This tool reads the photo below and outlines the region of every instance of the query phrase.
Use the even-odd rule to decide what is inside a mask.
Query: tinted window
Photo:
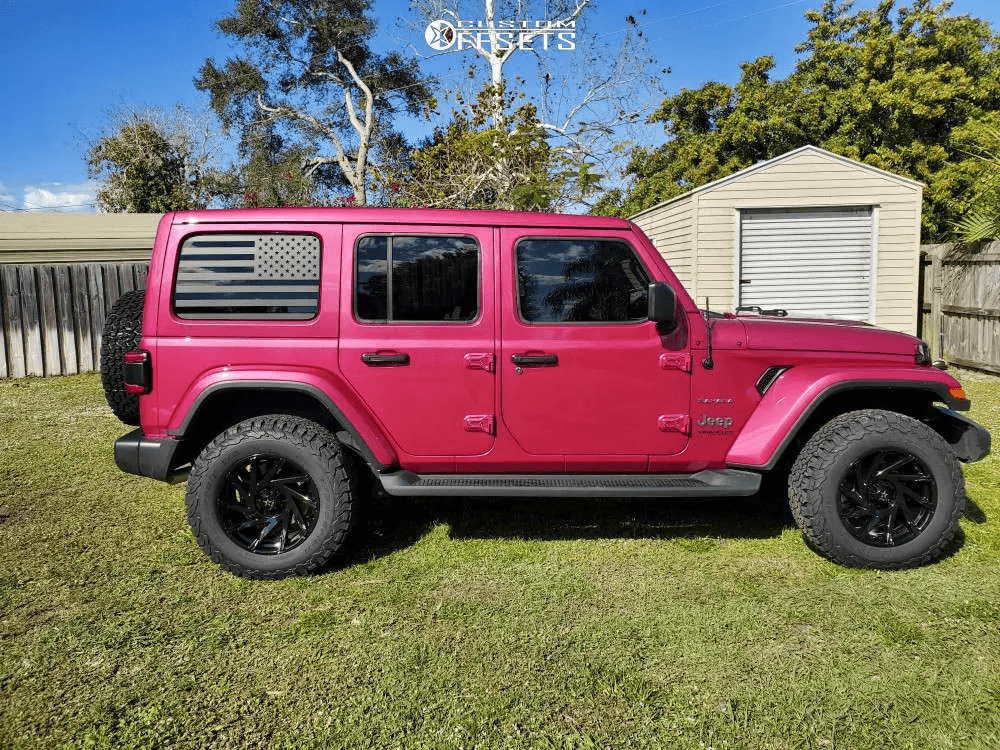
[[[575,239],[533,239],[520,241],[516,249],[519,295],[519,308],[522,319],[529,322],[628,322],[646,320],[648,313],[648,274],[629,245],[621,241],[579,238]]]
[[[363,238],[358,242],[357,251],[356,292],[356,307],[358,318],[365,320],[386,320],[388,315],[387,294],[388,286],[387,277],[389,238],[384,236]]]
[[[372,322],[468,322],[478,318],[479,282],[479,246],[471,238],[399,235],[362,237],[357,244],[356,297],[356,311],[359,319]]]
[[[320,282],[320,240],[311,234],[201,234],[185,239],[180,249],[173,305],[179,317],[191,319],[232,318],[241,319],[309,319],[317,314]]]

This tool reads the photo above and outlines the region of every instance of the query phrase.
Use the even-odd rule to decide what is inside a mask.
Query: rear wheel
[[[195,460],[188,480],[187,499],[188,520],[201,548],[216,562],[234,574],[249,578],[275,579],[314,572],[344,547],[353,520],[353,492],[340,447],[331,433],[316,423],[297,417],[270,415],[242,421],[212,441]]]
[[[947,442],[927,425],[902,414],[879,410],[862,410],[841,415],[819,429],[801,450],[792,467],[788,481],[791,512],[810,545],[829,559],[848,566],[893,569],[918,566],[940,558],[954,536],[965,505],[964,481],[958,461]]]
[[[127,353],[137,348],[141,337],[144,300],[144,290],[125,292],[114,303],[103,326],[100,359],[101,378],[107,401],[113,412],[123,423],[136,426],[140,424],[138,395],[125,392],[123,356]]]

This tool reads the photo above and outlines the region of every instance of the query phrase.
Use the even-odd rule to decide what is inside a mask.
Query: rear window
[[[234,234],[196,234],[184,240],[180,250],[173,304],[176,315],[186,319],[263,319],[300,320],[313,318],[318,312],[321,250],[319,237],[309,234]]]

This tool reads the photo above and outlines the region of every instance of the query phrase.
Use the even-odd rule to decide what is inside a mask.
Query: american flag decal
[[[180,253],[173,307],[181,318],[307,319],[313,317],[318,309],[320,266],[320,240],[313,235],[287,234],[213,234],[193,236],[184,241]]]

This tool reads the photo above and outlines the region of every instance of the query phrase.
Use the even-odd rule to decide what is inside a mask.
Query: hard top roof
[[[632,225],[626,219],[585,215],[486,210],[466,210],[419,208],[345,207],[308,208],[304,207],[286,207],[282,208],[262,208],[186,211],[176,212],[173,217],[173,224],[296,223],[359,223],[476,226],[507,226],[553,228],[627,229]]]

